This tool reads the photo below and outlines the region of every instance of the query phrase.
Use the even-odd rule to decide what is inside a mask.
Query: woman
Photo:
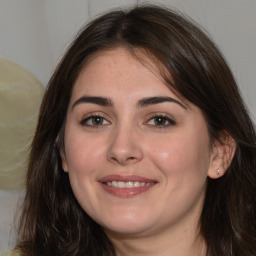
[[[20,221],[19,235],[20,239],[16,249],[22,255],[125,255],[226,256],[256,255],[256,243],[255,211],[256,205],[255,132],[231,72],[215,45],[195,24],[173,11],[151,6],[142,6],[126,11],[114,11],[97,18],[82,30],[67,52],[49,83],[41,108],[37,130],[32,146],[27,179],[27,192]]]

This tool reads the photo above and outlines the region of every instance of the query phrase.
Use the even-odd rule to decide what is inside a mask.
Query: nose
[[[110,141],[107,153],[107,157],[108,161],[124,166],[130,164],[134,164],[140,161],[143,157],[142,147],[141,146],[138,134],[137,135],[136,129],[127,127],[119,127],[112,132],[111,141]]]

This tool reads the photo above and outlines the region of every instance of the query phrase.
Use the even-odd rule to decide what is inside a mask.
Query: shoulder
[[[0,254],[0,256],[20,256],[21,255],[18,251],[14,250],[10,250],[6,251]]]

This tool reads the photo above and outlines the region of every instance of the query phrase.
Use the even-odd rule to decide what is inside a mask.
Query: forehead
[[[85,94],[95,93],[108,94],[113,93],[113,89],[118,93],[125,92],[129,94],[133,91],[141,92],[154,91],[156,93],[166,94],[173,93],[171,88],[164,80],[159,71],[159,66],[157,66],[155,60],[141,51],[132,51],[122,48],[113,49],[97,52],[88,60],[79,75],[73,89],[73,95],[82,92]]]

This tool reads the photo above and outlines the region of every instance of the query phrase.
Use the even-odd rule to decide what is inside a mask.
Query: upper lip
[[[121,181],[126,182],[130,181],[135,182],[135,181],[142,182],[151,183],[155,182],[156,183],[158,181],[151,179],[140,176],[134,175],[107,175],[109,176],[104,176],[104,177],[99,179],[98,181],[103,183],[113,181]]]

